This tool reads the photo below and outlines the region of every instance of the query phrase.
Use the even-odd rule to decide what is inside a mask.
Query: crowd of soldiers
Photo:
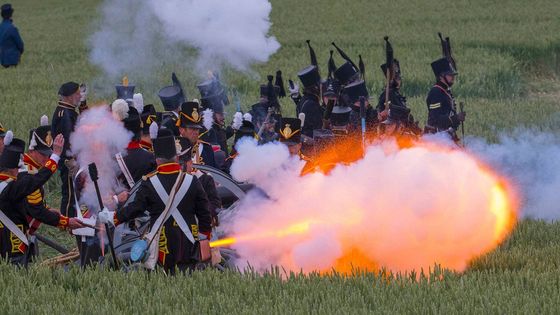
[[[465,112],[457,110],[451,90],[457,72],[448,38],[444,39],[440,36],[444,56],[431,64],[436,80],[427,97],[428,120],[423,131],[411,114],[405,98],[401,93],[402,71],[389,40],[385,37],[386,61],[380,66],[387,82],[376,104],[371,102],[365,80],[365,68],[361,55],[357,66],[346,53],[334,44],[327,64],[328,73],[325,79],[321,77],[315,52],[308,41],[311,64],[298,73],[303,92],[296,83],[289,80],[287,92],[280,70],[260,86],[260,99],[247,113],[242,113],[239,105],[231,124],[226,125],[224,110],[229,103],[227,92],[218,77],[214,76],[197,85],[200,95],[199,100],[187,100],[179,79],[173,73],[172,84],[161,89],[158,94],[165,111],[159,113],[153,104],[144,105],[142,95],[134,92],[135,87],[123,79],[123,84],[116,86],[116,99],[107,109],[132,135],[126,150],[116,155],[115,163],[120,169],[119,180],[126,189],[114,195],[117,206],[111,210],[104,208],[97,216],[98,223],[113,225],[124,224],[147,212],[152,226],[161,223],[158,250],[158,262],[165,270],[190,270],[197,261],[208,255],[193,252],[207,247],[213,228],[219,225],[218,214],[221,204],[213,177],[195,169],[192,165],[207,165],[227,173],[237,155],[235,143],[248,136],[261,144],[275,141],[286,145],[291,155],[298,156],[307,163],[302,173],[311,172],[322,166],[321,155],[338,142],[350,143],[349,152],[359,151],[365,140],[391,138],[416,138],[425,133],[446,133],[459,142],[456,131],[465,118]],[[40,126],[31,130],[26,154],[24,141],[13,137],[13,133],[0,125],[0,231],[0,256],[16,264],[26,265],[33,254],[32,236],[41,222],[50,225],[72,230],[88,227],[80,218],[88,216],[77,206],[81,187],[76,187],[76,161],[69,140],[82,113],[88,111],[86,86],[69,81],[60,87],[58,104],[49,126],[48,117],[42,117]],[[44,184],[57,169],[62,180],[60,209],[50,208],[44,201]],[[283,117],[279,99],[289,95],[297,109],[295,117]],[[80,248],[82,262],[96,260],[91,251]],[[170,206],[178,210],[165,222],[157,221]],[[340,66],[335,66],[334,49],[344,60]],[[129,192],[138,182],[139,186],[133,193]],[[172,192],[175,200],[169,204]]]

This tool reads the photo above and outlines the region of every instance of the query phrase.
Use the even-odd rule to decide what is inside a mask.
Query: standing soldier
[[[321,94],[320,89],[321,80],[320,77],[318,67],[313,65],[310,65],[298,73],[298,76],[304,88],[303,95],[298,105],[300,109],[300,113],[303,113],[305,118],[302,130],[302,134],[307,137],[312,138],[313,136],[313,130],[322,129],[323,125],[323,109],[320,103]]]
[[[448,37],[444,41],[442,38],[442,48],[444,53],[444,57],[432,62],[431,66],[436,78],[436,83],[430,90],[426,100],[428,111],[428,120],[425,129],[425,133],[450,132],[452,139],[456,142],[460,141],[456,133],[457,129],[464,120],[466,115],[464,111],[457,112],[455,101],[451,89],[455,81],[455,76],[458,74],[456,70],[455,62],[451,54],[451,49]]]
[[[164,108],[164,112],[162,113],[161,124],[165,127],[173,132],[175,136],[179,136],[179,131],[177,127],[177,122],[179,119],[179,113],[181,105],[185,101],[186,97],[182,87],[174,72],[172,76],[173,85],[162,88],[158,93],[160,99]]]
[[[0,62],[3,67],[7,68],[11,66],[15,66],[19,64],[21,55],[24,51],[24,43],[20,36],[17,28],[13,25],[12,16],[14,11],[11,4],[5,4],[1,6],[1,15],[3,20],[0,26]]]
[[[27,216],[28,214],[46,223],[60,227],[73,229],[83,227],[81,221],[63,216],[45,209],[42,204],[42,193],[37,193],[57,169],[57,163],[63,150],[64,140],[62,135],[57,136],[54,141],[53,152],[49,158],[36,155],[37,158],[46,161],[33,176],[25,172],[18,175],[18,168],[26,143],[22,140],[13,138],[13,134],[9,131],[5,138],[5,148],[0,158],[0,247],[1,257],[8,260],[12,263],[25,266],[27,262],[29,241],[27,236],[28,226]],[[49,141],[49,132],[47,128],[38,132],[43,135],[42,139],[47,145]],[[31,134],[37,141],[40,135]],[[41,150],[46,149],[46,144]]]
[[[197,261],[195,250],[195,241],[208,242],[211,232],[211,216],[208,209],[208,200],[200,182],[195,176],[186,174],[175,196],[176,211],[172,211],[171,217],[163,223],[159,240],[159,265],[169,272],[174,273],[176,269],[180,271],[192,271]],[[148,210],[152,227],[165,208],[172,188],[180,177],[181,166],[178,162],[176,141],[171,131],[162,128],[153,142],[157,166],[157,171],[144,177],[139,189],[115,215],[108,213],[100,216],[101,221],[111,221],[115,218],[117,224],[128,221],[142,215]]]
[[[273,75],[267,75],[267,84],[260,84],[260,99],[258,103],[254,104],[249,112],[252,118],[252,121],[256,128],[259,135],[259,140],[264,143],[273,141],[277,139],[277,134],[275,133],[275,129],[278,125],[282,116],[280,105],[278,98],[284,95],[281,71],[277,71],[276,81]]]
[[[61,194],[62,194],[60,211],[63,215],[71,217],[76,215],[73,202],[74,198],[74,191],[72,183],[72,178],[68,165],[72,166],[74,162],[69,141],[71,133],[73,132],[77,122],[78,116],[77,108],[80,107],[80,111],[87,109],[85,98],[85,90],[81,88],[79,84],[74,82],[67,82],[61,86],[58,93],[59,97],[58,105],[55,110],[52,120],[52,135],[55,137],[61,134],[66,139],[63,150],[60,157],[59,169],[61,180]]]
[[[129,189],[145,175],[155,170],[156,166],[154,157],[152,153],[140,147],[140,137],[142,130],[141,121],[138,112],[135,108],[128,105],[126,101],[119,99],[112,103],[113,114],[117,114],[119,119],[123,122],[125,128],[130,131],[133,135],[126,149],[126,154],[119,153],[115,156],[119,167],[121,171],[122,181]]]
[[[189,140],[193,145],[192,154],[194,164],[202,164],[214,167],[216,167],[213,150],[210,144],[199,139],[200,131],[202,128],[202,118],[201,109],[198,102],[190,101],[182,103],[178,122],[180,136]]]
[[[381,94],[380,94],[377,106],[378,118],[380,122],[384,121],[388,116],[389,108],[391,104],[402,107],[407,107],[406,98],[400,94],[400,89],[402,85],[402,78],[400,65],[398,60],[394,58],[393,49],[387,37],[385,37],[386,45],[386,62],[380,66],[383,73],[386,79],[386,83]]]
[[[228,133],[225,128],[224,107],[230,103],[224,88],[217,78],[214,77],[197,85],[198,88],[201,95],[201,106],[205,113],[203,118],[206,123],[202,123],[207,130],[203,131],[206,133],[204,139],[212,145],[217,145],[222,152],[224,156],[228,153],[227,141],[231,135],[228,136]],[[211,110],[212,115],[211,117],[207,116],[209,112],[208,110]]]

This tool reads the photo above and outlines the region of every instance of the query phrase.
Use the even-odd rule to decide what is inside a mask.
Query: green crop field
[[[559,123],[560,71],[560,2],[552,0],[457,1],[453,2],[388,0],[318,1],[272,0],[271,32],[283,46],[267,63],[255,66],[255,73],[247,75],[226,68],[222,74],[230,87],[239,90],[242,106],[247,108],[258,100],[258,86],[266,75],[281,68],[285,78],[296,79],[296,73],[310,62],[305,41],[310,38],[325,72],[330,42],[334,41],[355,59],[361,53],[366,65],[366,80],[373,98],[382,90],[383,78],[378,66],[384,61],[383,36],[389,35],[404,73],[404,92],[414,115],[423,125],[427,115],[425,96],[434,80],[429,64],[441,55],[437,31],[451,37],[460,74],[454,89],[457,99],[466,103],[466,134],[495,141],[499,134],[521,127],[557,132]],[[426,277],[402,276],[397,277],[362,274],[351,277],[289,275],[284,281],[282,273],[261,276],[231,272],[221,273],[214,271],[197,272],[191,276],[168,277],[161,274],[129,273],[96,270],[50,269],[34,265],[26,271],[0,264],[0,313],[75,313],[97,314],[162,313],[439,313],[557,313],[560,306],[560,224],[537,221],[523,221],[497,250],[473,261],[465,274],[438,271]],[[89,104],[109,102],[113,96],[104,93],[117,83],[100,81],[100,70],[89,62],[87,38],[94,30],[101,2],[97,0],[20,0],[12,3],[16,9],[14,19],[27,46],[21,65],[16,68],[0,70],[0,122],[20,137],[27,138],[28,130],[37,124],[41,115],[51,116],[56,104],[58,87],[65,81],[87,82],[91,88]],[[197,75],[184,65],[163,62],[160,68],[144,77],[131,78],[146,100],[159,105],[156,92],[168,83],[170,71],[177,71],[190,95],[196,95]],[[41,231],[68,245],[72,244],[72,238],[51,228],[42,227]],[[51,204],[58,205],[56,182],[49,185]],[[288,98],[282,101],[284,114],[294,113],[294,105]],[[42,258],[52,256],[53,251],[45,250]]]

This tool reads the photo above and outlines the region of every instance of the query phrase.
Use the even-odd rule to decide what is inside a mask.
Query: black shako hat
[[[197,85],[199,91],[201,96],[201,105],[204,109],[209,108],[216,113],[224,113],[224,106],[229,105],[229,100],[226,92],[220,81],[216,78],[212,78],[201,83]]]
[[[180,107],[181,104],[185,101],[183,92],[180,87],[175,85],[170,85],[172,86],[167,86],[159,90],[158,95],[161,101],[163,106],[166,111],[173,111]]]
[[[4,150],[0,156],[0,168],[13,169],[18,168],[20,162],[21,154],[23,154],[25,150],[25,143],[22,139],[13,138],[10,142],[5,144]]]
[[[436,78],[442,75],[457,75],[458,73],[449,60],[449,59],[444,57],[437,60],[431,63],[431,66],[433,71]]]
[[[168,129],[163,128],[158,130],[158,134],[156,138],[152,140],[154,150],[154,154],[156,158],[172,159],[177,155],[177,148],[175,138],[172,131]]]
[[[279,127],[277,131],[280,136],[280,142],[284,143],[288,145],[293,145],[301,143],[301,120],[298,118],[282,118]]]
[[[304,87],[305,88],[316,86],[320,84],[321,80],[319,72],[318,67],[313,65],[311,65],[301,70],[298,74],[298,76]]]
[[[177,127],[190,128],[202,129],[202,110],[200,107],[198,102],[193,101],[189,101],[181,104],[181,109],[179,113],[179,118],[177,122]]]
[[[363,97],[367,100],[369,96],[366,85],[364,80],[360,80],[358,81],[346,86],[344,89],[344,91],[349,98],[349,99],[352,104],[359,100],[361,96],[362,97]]]

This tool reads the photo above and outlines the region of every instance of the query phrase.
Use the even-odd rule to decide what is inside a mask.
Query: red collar
[[[42,165],[41,165],[34,160],[32,158],[29,154],[25,153],[23,157],[23,161],[26,165],[28,168],[28,170],[34,169],[38,169],[42,168]]]
[[[165,163],[167,164],[162,164],[157,167],[157,172],[160,174],[171,174],[178,173],[181,169],[180,165],[177,163]]]
[[[140,149],[141,147],[140,141],[133,141],[129,142],[129,143],[127,147],[127,149]]]
[[[152,151],[153,150],[153,146],[150,142],[143,140],[141,140],[139,144],[140,144],[140,147],[149,151]]]
[[[0,173],[0,181],[5,181],[9,179],[15,180],[16,178],[15,176],[7,175],[9,174]]]

